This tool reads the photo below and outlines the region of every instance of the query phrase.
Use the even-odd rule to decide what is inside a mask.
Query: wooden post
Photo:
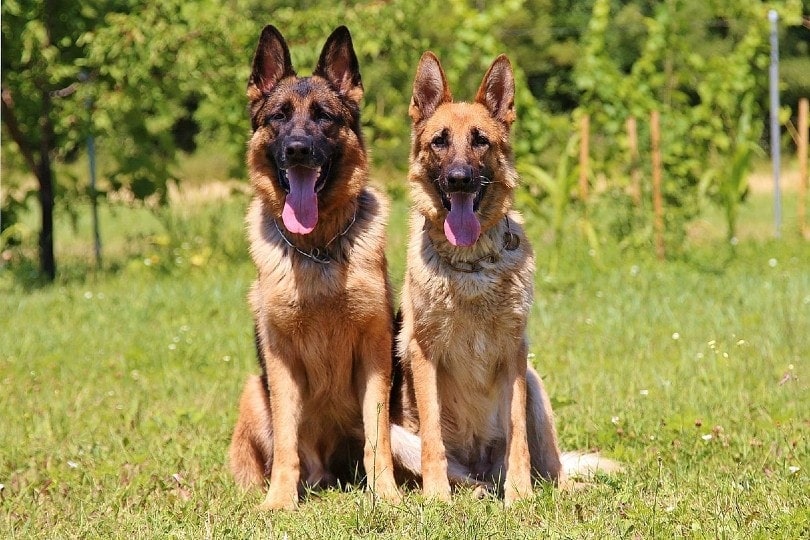
[[[802,236],[806,238],[810,235],[810,231],[807,227],[805,212],[806,212],[806,200],[808,188],[808,138],[810,135],[808,133],[808,98],[802,98],[799,102],[798,137],[797,145],[798,149],[799,175],[799,183],[798,206],[797,210],[798,216],[799,231]]]
[[[664,235],[664,223],[662,189],[662,161],[660,149],[660,116],[659,111],[653,110],[651,116],[652,168],[653,186],[654,232],[654,238],[656,255],[659,260],[663,260],[665,256]]]
[[[580,197],[584,204],[587,200],[588,196],[589,152],[589,114],[584,114],[581,119],[580,126],[580,141],[579,172],[579,185]]]
[[[630,187],[630,194],[636,206],[641,206],[641,188],[639,164],[639,155],[638,144],[637,125],[636,118],[631,116],[626,119],[626,128],[628,136],[628,140],[630,155],[630,176],[631,180]]]

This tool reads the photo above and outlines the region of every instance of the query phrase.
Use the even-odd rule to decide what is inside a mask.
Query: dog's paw
[[[448,481],[445,479],[444,481],[430,482],[425,481],[423,487],[423,494],[425,498],[449,503],[451,500],[451,489]]]
[[[382,486],[378,485],[370,492],[374,498],[381,499],[391,504],[398,504],[402,502],[402,494],[398,488],[394,485],[383,488]]]
[[[514,482],[507,482],[504,488],[504,500],[506,507],[518,501],[529,497],[532,493],[532,485],[530,480],[526,481]]]
[[[289,510],[295,510],[298,506],[298,493],[295,489],[291,493],[284,490],[274,490],[271,488],[268,492],[266,498],[258,507],[259,510],[264,511]]]
[[[472,498],[478,500],[482,500],[496,493],[496,489],[494,485],[489,483],[481,482],[482,483],[477,483],[472,491]]]

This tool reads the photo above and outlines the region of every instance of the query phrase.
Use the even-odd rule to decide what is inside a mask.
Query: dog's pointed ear
[[[493,62],[484,77],[476,95],[475,101],[485,106],[493,117],[507,125],[511,125],[516,117],[514,102],[515,94],[515,81],[511,64],[506,55],[501,54]]]
[[[313,74],[327,79],[339,92],[358,104],[363,96],[363,88],[358,60],[354,50],[350,32],[346,26],[340,26],[334,30],[325,43],[316,68]]]
[[[272,25],[266,25],[262,31],[254,57],[251,75],[248,84],[248,96],[251,101],[257,100],[272,90],[280,80],[288,76],[294,76],[295,72],[292,65],[289,49],[283,37],[277,28]]]
[[[409,108],[409,114],[413,122],[417,123],[430,117],[442,103],[452,102],[452,97],[445,74],[438,59],[434,53],[427,51],[422,56],[419,63],[414,81],[412,98]]]

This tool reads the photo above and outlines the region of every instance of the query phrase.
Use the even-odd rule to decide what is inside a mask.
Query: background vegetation
[[[807,23],[810,6],[804,1],[668,0],[664,2],[601,0],[576,1],[538,0],[415,2],[258,2],[254,0],[133,2],[128,0],[94,0],[78,3],[8,0],[2,7],[3,186],[0,246],[36,244],[44,276],[55,278],[53,211],[75,215],[88,199],[113,193],[127,201],[145,201],[153,206],[166,205],[169,183],[206,181],[210,168],[196,178],[182,178],[177,172],[178,159],[201,148],[215,158],[219,175],[244,180],[243,152],[246,133],[244,91],[251,57],[261,26],[272,21],[289,39],[295,63],[303,74],[311,69],[325,36],[340,22],[353,31],[365,83],[364,130],[381,177],[395,191],[407,160],[408,132],[407,110],[414,67],[423,50],[432,49],[440,56],[460,99],[470,98],[488,64],[500,52],[508,51],[518,71],[516,152],[525,187],[524,203],[546,216],[583,208],[569,188],[578,171],[575,163],[564,166],[578,146],[575,123],[585,113],[592,117],[591,161],[588,173],[594,195],[588,201],[590,213],[614,217],[583,223],[593,238],[612,234],[631,244],[650,242],[649,182],[643,182],[642,205],[633,204],[627,190],[632,166],[649,179],[648,115],[653,109],[661,111],[668,242],[677,256],[688,222],[699,215],[704,201],[713,201],[728,209],[728,238],[734,237],[736,205],[746,193],[745,175],[727,172],[747,169],[766,137],[767,10],[779,11],[784,123],[788,122],[798,99],[810,91]],[[83,157],[90,135],[99,149],[99,187],[90,191],[86,164],[70,166]],[[35,231],[18,228],[18,217],[37,196],[43,224]],[[639,157],[630,158],[624,124],[629,115],[639,117]]]

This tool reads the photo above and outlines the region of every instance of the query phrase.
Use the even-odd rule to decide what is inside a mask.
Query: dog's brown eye
[[[266,123],[284,121],[288,118],[284,111],[280,110],[270,114],[266,118]]]
[[[333,122],[335,119],[330,113],[323,109],[319,107],[315,107],[313,110],[313,118],[318,122]]]
[[[490,145],[489,139],[485,136],[481,134],[476,134],[473,138],[473,146],[478,147],[486,147]]]
[[[444,148],[447,146],[447,142],[446,137],[442,134],[434,137],[431,141],[431,145],[435,148]]]

